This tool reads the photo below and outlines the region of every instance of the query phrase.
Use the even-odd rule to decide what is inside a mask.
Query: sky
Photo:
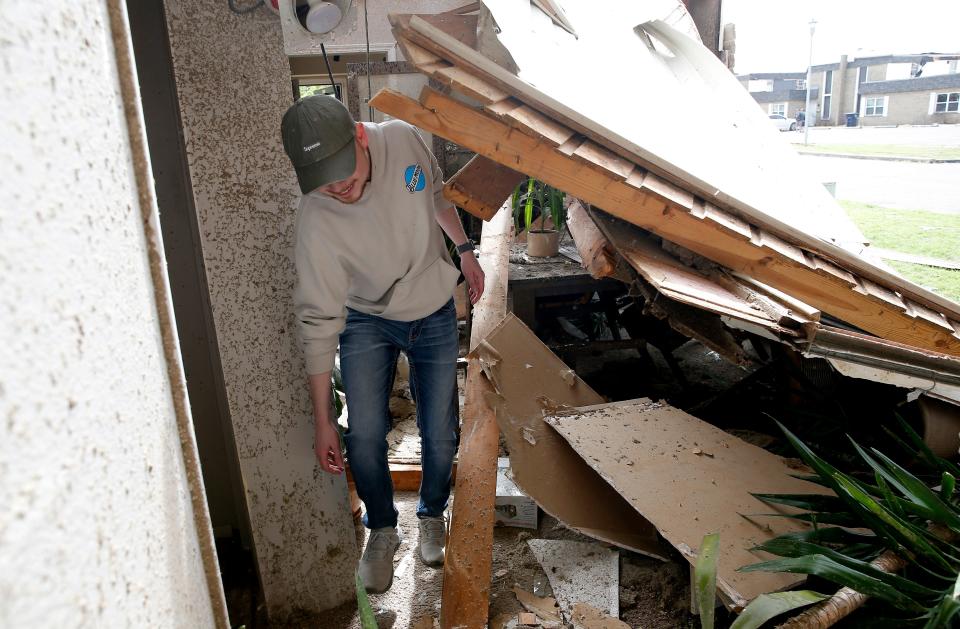
[[[850,58],[883,54],[906,54],[924,52],[960,52],[960,0],[806,0],[797,2],[764,0],[722,0],[722,23],[736,23],[736,44],[735,73],[740,74],[763,72],[798,72],[807,69],[810,40],[809,23],[812,17],[817,21],[813,45],[813,65],[838,61],[841,54],[847,54]]]

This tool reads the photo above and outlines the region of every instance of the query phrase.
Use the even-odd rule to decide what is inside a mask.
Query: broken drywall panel
[[[696,550],[707,533],[720,533],[717,585],[732,608],[741,608],[759,594],[789,588],[803,581],[803,575],[758,572],[740,573],[736,569],[771,557],[750,549],[774,536],[806,528],[806,524],[787,518],[758,516],[776,510],[753,497],[750,493],[823,493],[822,488],[789,476],[795,472],[782,459],[667,404],[644,401],[625,402],[600,409],[547,417],[545,421],[567,440],[569,444],[676,547],[693,563],[696,559]]]
[[[557,602],[566,619],[571,619],[574,606],[578,603],[585,603],[614,617],[619,617],[619,553],[594,543],[560,540],[530,539],[527,543],[546,574]]]
[[[665,557],[655,529],[591,467],[587,465],[562,437],[542,421],[547,398],[570,407],[603,403],[603,398],[577,377],[569,378],[569,368],[556,356],[513,314],[509,314],[479,345],[470,356],[478,358],[498,394],[488,400],[495,408],[497,421],[507,443],[514,482],[545,511],[569,527],[594,538],[658,558]]]
[[[533,529],[537,529],[538,523],[538,507],[532,499],[521,492],[512,479],[510,473],[510,458],[503,457],[498,459],[495,511],[494,521],[497,525]]]

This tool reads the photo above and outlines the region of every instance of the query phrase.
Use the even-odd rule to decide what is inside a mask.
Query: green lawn
[[[955,146],[895,145],[875,144],[877,145],[818,144],[804,145],[800,143],[794,143],[795,147],[802,152],[832,153],[871,156],[906,157],[933,159],[960,159],[960,147]]]
[[[948,260],[960,260],[960,214],[944,214],[918,210],[891,209],[856,202],[840,201],[840,203],[865,235],[876,247]],[[944,296],[960,302],[960,271],[902,262],[890,261],[889,264],[910,280]]]

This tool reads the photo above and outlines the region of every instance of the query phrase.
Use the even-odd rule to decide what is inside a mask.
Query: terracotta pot
[[[556,256],[559,251],[559,232],[556,230],[534,230],[528,232],[527,243],[527,254],[532,257],[549,257]]]

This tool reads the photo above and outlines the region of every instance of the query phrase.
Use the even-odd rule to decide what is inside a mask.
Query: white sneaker
[[[442,516],[437,517],[423,517],[419,519],[419,553],[424,563],[429,566],[442,566],[444,562],[444,550],[446,538],[446,519]]]
[[[365,587],[368,592],[379,593],[384,592],[391,587],[393,575],[393,558],[401,540],[399,529],[392,527],[386,527],[371,530],[358,568],[360,576]]]

